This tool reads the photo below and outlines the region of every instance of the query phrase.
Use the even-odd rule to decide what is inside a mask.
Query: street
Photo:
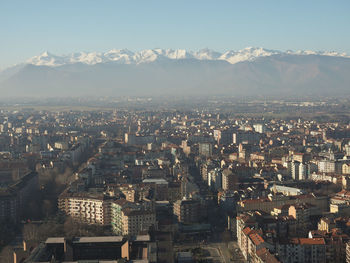
[[[219,263],[217,262],[226,263],[233,262],[240,263],[244,263],[245,261],[238,247],[237,242],[233,241],[228,243],[220,242],[214,242],[205,244],[193,243],[187,243],[183,245],[175,245],[174,249],[176,253],[182,251],[187,251],[198,248],[202,250],[203,255],[201,259],[210,262]]]

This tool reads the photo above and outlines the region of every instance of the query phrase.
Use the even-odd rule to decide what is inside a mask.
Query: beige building
[[[240,212],[256,210],[260,210],[270,214],[274,209],[274,208],[283,206],[284,205],[288,205],[304,203],[308,203],[312,205],[316,206],[319,211],[328,211],[329,207],[328,202],[328,196],[316,196],[312,194],[307,195],[287,196],[279,195],[273,196],[271,195],[266,198],[256,199],[249,199],[243,200],[238,202],[237,210]]]
[[[156,226],[156,218],[154,208],[151,206],[147,207],[130,202],[124,199],[117,200],[113,200],[101,195],[96,195],[92,198],[90,193],[88,197],[82,193],[69,194],[71,195],[62,194],[59,199],[59,209],[67,214],[80,221],[89,224],[94,224],[112,226],[114,233],[121,235],[137,235],[142,232],[147,232],[151,226]]]
[[[225,190],[236,190],[238,186],[238,180],[237,175],[233,173],[230,169],[224,169],[222,173],[222,189]]]
[[[194,223],[199,221],[200,215],[200,201],[198,200],[188,199],[190,200],[183,199],[185,200],[179,200],[174,203],[173,210],[174,215],[178,218],[178,222],[185,223]]]
[[[349,241],[346,245],[346,263],[350,263],[350,243]]]
[[[334,221],[335,220],[330,220],[330,219],[326,217],[322,217],[324,218],[321,218],[318,224],[318,230],[329,232],[336,227],[336,225]]]
[[[314,215],[318,213],[318,211],[317,207],[306,203],[302,204],[298,204],[292,205],[289,208],[289,216],[292,216],[295,220],[296,218],[297,230],[297,234],[301,236],[307,234],[310,226],[310,216]]]
[[[124,208],[126,209],[122,209],[122,235],[137,235],[143,232],[148,232],[149,228],[153,226],[156,226],[156,216],[154,211],[148,210],[137,210],[130,208]]]
[[[350,174],[350,163],[344,163],[342,166],[342,174]]]
[[[110,205],[108,201],[104,199],[103,195],[87,196],[83,194],[78,194],[70,196],[63,195],[59,196],[58,205],[60,210],[73,217],[73,218],[78,219],[82,222],[89,224],[93,224],[106,225],[110,224],[110,218],[109,207]]]

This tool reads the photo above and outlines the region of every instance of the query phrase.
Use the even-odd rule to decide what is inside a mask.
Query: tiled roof
[[[258,250],[257,250],[256,254],[261,258],[263,262],[270,263],[278,263],[280,262],[275,256],[271,254],[269,250],[263,247],[264,248],[262,248]]]
[[[251,228],[249,227],[247,227],[243,229],[243,233],[246,235],[247,235],[251,232]]]
[[[257,246],[265,242],[263,238],[257,233],[253,233],[249,235],[249,236],[253,243]]]
[[[324,238],[293,238],[292,240],[291,238],[291,243],[295,244],[306,245],[325,245],[325,241]]]

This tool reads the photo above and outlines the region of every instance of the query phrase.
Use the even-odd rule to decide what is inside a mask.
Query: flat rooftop
[[[121,236],[102,236],[100,237],[77,237],[73,239],[73,243],[106,243],[121,242],[123,241],[123,237]]]
[[[47,238],[47,239],[45,243],[48,244],[53,244],[64,243],[65,239],[64,237],[51,237]]]

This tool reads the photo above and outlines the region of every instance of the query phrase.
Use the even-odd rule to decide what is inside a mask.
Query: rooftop
[[[102,243],[117,242],[121,242],[123,241],[123,237],[121,236],[102,236],[98,237],[77,237],[73,239],[73,243]]]

